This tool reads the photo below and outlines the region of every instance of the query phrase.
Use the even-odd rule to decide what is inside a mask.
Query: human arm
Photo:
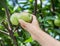
[[[19,20],[20,24],[22,27],[23,28],[29,32],[31,34],[32,38],[38,42],[43,46],[60,46],[60,42],[56,40],[49,35],[40,29],[42,28],[39,28],[39,25],[37,20],[35,16],[33,15],[32,14],[33,18],[32,23],[28,23],[22,20]],[[56,44],[55,45],[55,43],[56,43]]]

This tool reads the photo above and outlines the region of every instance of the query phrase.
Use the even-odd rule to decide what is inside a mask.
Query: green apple
[[[16,13],[12,14],[12,16],[10,18],[11,23],[14,25],[18,25],[18,21],[16,15],[19,13]]]
[[[32,17],[30,13],[25,12],[21,12],[20,15],[17,16],[18,21],[20,19],[22,19],[27,22],[31,22]]]
[[[17,20],[21,19],[27,22],[31,22],[32,21],[32,17],[30,13],[24,12],[20,12],[22,13],[16,13],[12,14],[12,16],[10,18],[11,23],[14,25],[18,25],[19,23],[19,21]]]
[[[60,27],[60,18],[59,20],[58,18],[54,20],[54,24],[59,27]]]

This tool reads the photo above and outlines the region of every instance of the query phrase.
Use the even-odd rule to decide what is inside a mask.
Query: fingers
[[[36,18],[35,14],[34,16],[33,14],[32,16],[35,21]]]
[[[19,22],[22,27],[22,28],[26,28],[28,24],[28,23],[23,20],[19,20]]]
[[[32,15],[33,19],[32,23],[36,23],[37,21],[37,19],[35,15]]]

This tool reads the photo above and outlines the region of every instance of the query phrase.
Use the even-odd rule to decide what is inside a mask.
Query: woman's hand
[[[36,18],[36,16],[32,15],[33,19],[31,23],[28,23],[22,20],[19,20],[19,22],[22,27],[23,28],[29,32],[34,39],[36,37],[35,34],[38,33],[39,28],[40,30],[38,22]]]
[[[33,19],[32,23],[28,23],[22,20],[19,20],[20,24],[22,27],[23,28],[29,32],[31,34],[32,38],[38,42],[43,46],[60,46],[60,42],[59,42],[46,33],[42,31],[39,27],[38,21],[37,20],[35,16],[33,15],[32,14]],[[58,44],[55,44],[56,43]]]

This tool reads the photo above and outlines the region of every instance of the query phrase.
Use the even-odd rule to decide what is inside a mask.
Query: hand
[[[22,20],[19,20],[20,24],[22,27],[23,28],[29,32],[34,40],[35,40],[43,46],[60,46],[60,42],[57,41],[47,34],[40,29],[39,26],[38,22],[35,16],[33,15],[32,14],[33,19],[31,23],[28,23]],[[46,42],[47,41],[49,42]],[[56,43],[58,44],[55,44]]]
[[[28,23],[22,20],[19,20],[19,22],[22,27],[23,28],[29,32],[33,38],[35,38],[35,34],[38,33],[39,28],[40,30],[39,26],[36,16],[32,15],[33,19],[31,23]]]

